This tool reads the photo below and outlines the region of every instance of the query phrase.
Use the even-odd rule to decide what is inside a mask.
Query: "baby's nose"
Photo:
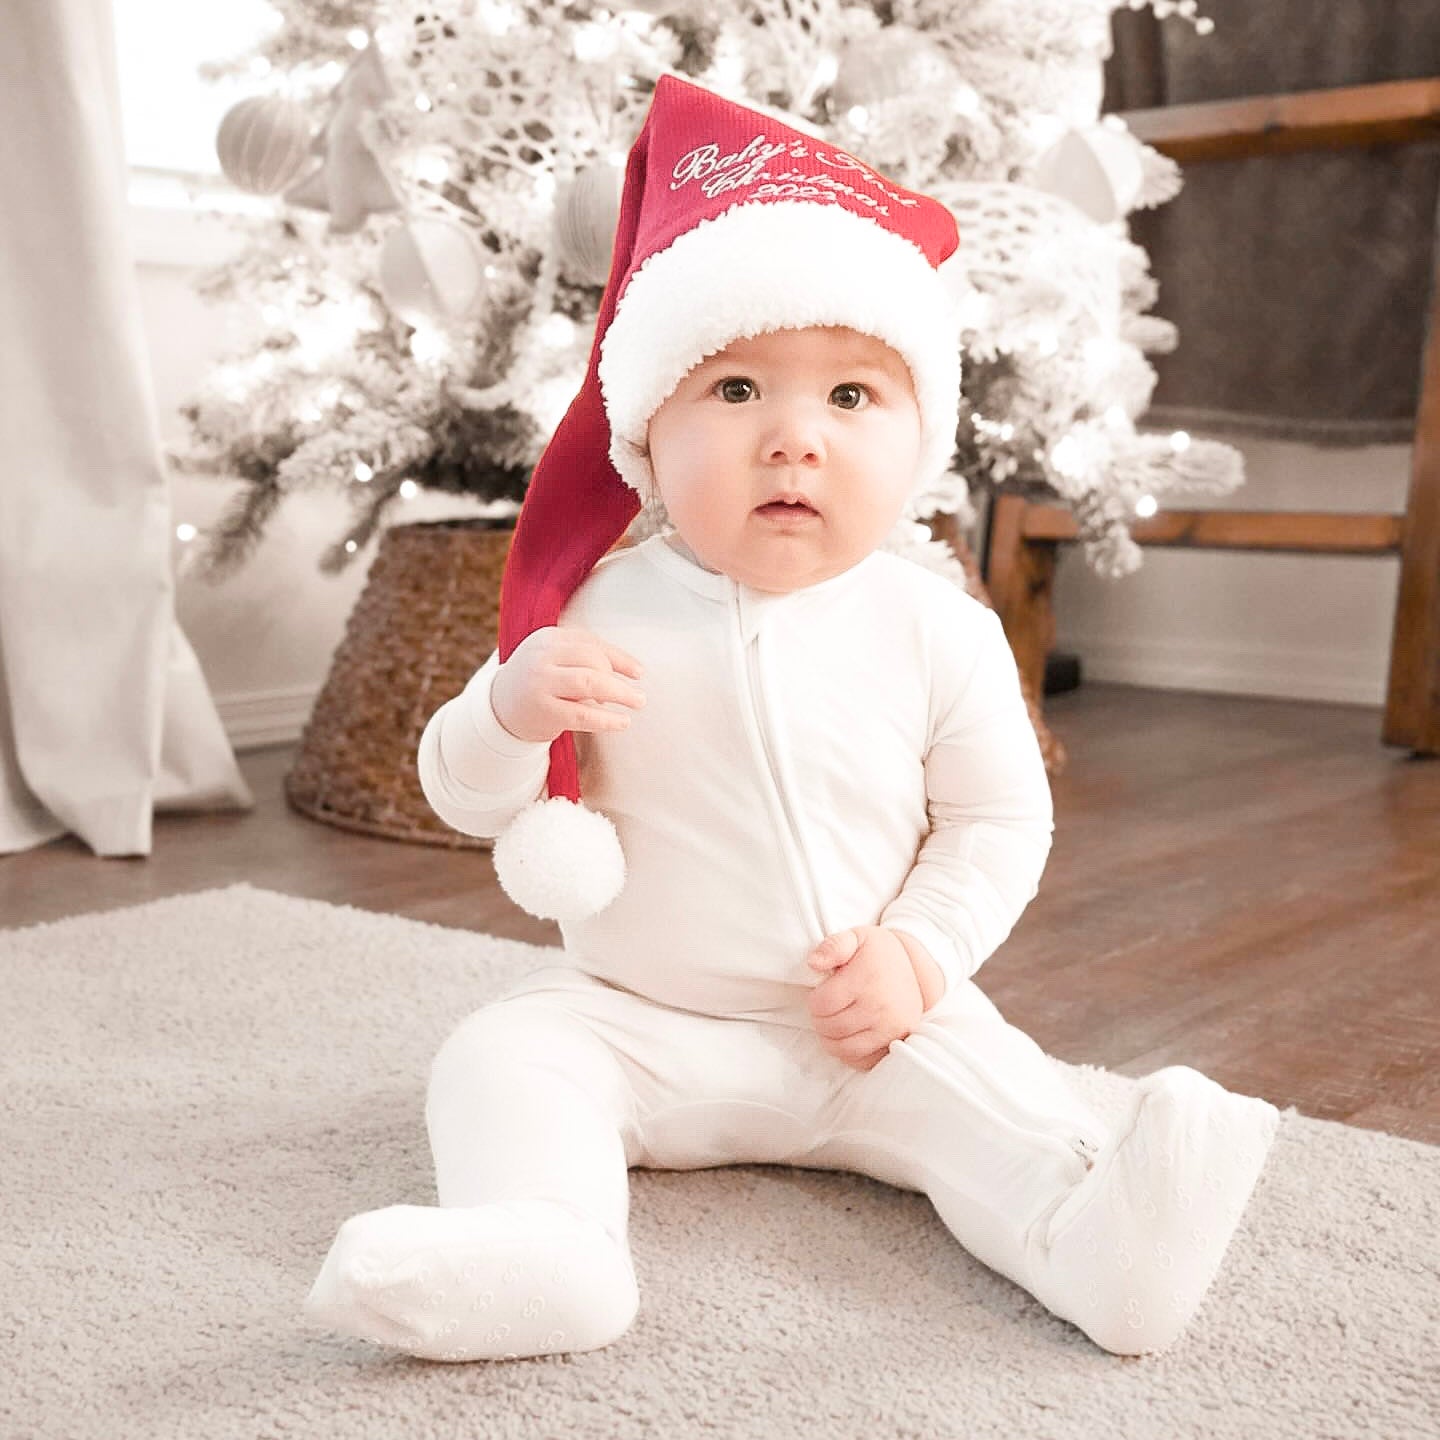
[[[766,436],[765,447],[767,458],[771,464],[814,465],[821,463],[825,456],[825,446],[822,426],[801,407],[793,407],[777,417],[774,426]]]

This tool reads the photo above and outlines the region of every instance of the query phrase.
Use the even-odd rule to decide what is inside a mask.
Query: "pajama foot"
[[[310,1318],[333,1329],[431,1360],[507,1359],[601,1348],[623,1335],[636,1314],[638,1295],[628,1252],[597,1222],[555,1202],[501,1202],[474,1208],[440,1208],[400,1205],[356,1215],[342,1225],[305,1304]]]
[[[1265,1101],[1233,1094],[1191,1068],[1172,1066],[1143,1079],[1131,1122],[1098,1158],[1092,1170],[1030,1238],[1034,1293],[1053,1311],[1077,1325],[1106,1350],[1129,1356],[1166,1349],[1186,1327],[1212,1282],[1261,1171],[1278,1123],[1278,1112]]]

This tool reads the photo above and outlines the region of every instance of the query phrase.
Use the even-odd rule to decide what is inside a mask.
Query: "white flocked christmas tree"
[[[1158,299],[1145,252],[1127,239],[1126,214],[1170,199],[1181,185],[1175,164],[1137,141],[1118,118],[1099,115],[1114,0],[730,0],[635,0],[611,5],[502,0],[272,0],[278,23],[254,51],[214,63],[211,75],[254,75],[256,95],[228,113],[216,141],[223,169],[236,185],[275,197],[272,213],[246,218],[240,254],[203,280],[206,294],[262,316],[262,339],[214,369],[186,411],[192,435],[179,464],[244,481],[232,507],[207,537],[204,561],[219,573],[244,559],[288,494],[325,487],[347,493],[354,518],[322,560],[339,569],[423,486],[514,507],[540,450],[580,384],[606,273],[624,160],[660,73],[673,72],[810,132],[949,206],[957,217],[967,278],[962,417],[953,472],[916,509],[970,523],[976,502],[1002,483],[1071,507],[1089,564],[1114,577],[1140,564],[1128,526],[1176,494],[1226,493],[1242,481],[1240,455],[1220,443],[1138,429],[1156,378],[1145,356],[1176,344],[1174,326],[1148,312]],[[938,569],[955,564],[922,526],[903,526],[893,544]],[[1192,0],[1152,0],[1159,16],[1209,30]],[[642,512],[636,534],[664,521]]]

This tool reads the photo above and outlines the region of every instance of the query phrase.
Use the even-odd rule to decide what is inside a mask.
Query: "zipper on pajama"
[[[935,1034],[926,1034],[923,1027],[898,1045],[901,1052],[943,1084],[965,1090],[971,1103],[988,1113],[997,1125],[1056,1153],[1079,1157],[1090,1169],[1098,1152],[1096,1142],[1075,1133],[1052,1118],[1033,1111],[1018,1102],[1012,1094],[995,1085],[984,1071],[969,1058],[958,1044],[947,1044]],[[938,1059],[927,1052],[938,1051]]]
[[[958,1076],[947,1072],[956,1060],[968,1079],[969,1100],[989,1113],[997,1125],[1069,1157],[1078,1156],[1089,1170],[1099,1149],[1094,1142],[1058,1126],[1054,1120],[1027,1109],[999,1087],[959,1050],[930,1035],[923,1037],[925,1049],[935,1045],[949,1063],[942,1066],[923,1054],[913,1035],[898,1047],[918,1064],[949,1085],[957,1086]],[[748,697],[765,764],[790,845],[792,882],[803,915],[821,937],[827,933],[819,903],[819,896],[796,818],[776,762],[774,745],[767,722],[759,662],[759,633],[746,642],[737,585],[731,584],[731,607],[738,640],[743,651]]]
[[[731,606],[737,637],[743,653],[748,697],[765,764],[789,840],[791,856],[789,868],[801,913],[818,937],[824,937],[826,931],[819,903],[817,888],[810,872],[802,838],[776,764],[774,746],[766,719],[758,657],[759,634],[746,642],[738,586],[731,583]]]

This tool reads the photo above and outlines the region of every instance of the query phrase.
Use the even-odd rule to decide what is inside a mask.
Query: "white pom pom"
[[[564,924],[586,919],[607,907],[622,890],[627,870],[617,831],[608,818],[562,796],[534,803],[519,813],[494,842],[493,859],[499,881],[507,896],[530,914]]]

